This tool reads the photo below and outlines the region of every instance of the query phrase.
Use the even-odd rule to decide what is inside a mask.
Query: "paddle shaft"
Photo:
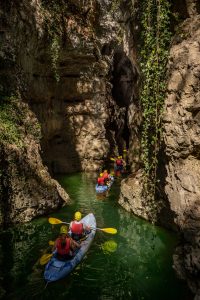
[[[117,232],[118,231],[114,228],[98,228],[96,227],[94,228],[94,227],[90,229],[92,230],[98,230],[108,233],[112,234],[116,234]],[[66,224],[68,225],[72,223],[62,221],[56,218],[51,217],[48,219],[50,224],[54,225],[61,224]],[[88,225],[87,225],[88,227],[90,226]]]

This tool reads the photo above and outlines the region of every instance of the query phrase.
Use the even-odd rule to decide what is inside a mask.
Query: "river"
[[[120,178],[115,181],[106,197],[97,197],[95,191],[96,174],[77,173],[58,177],[59,181],[69,194],[71,199],[71,204],[50,215],[70,223],[76,209],[84,215],[90,212],[95,213],[98,228],[113,227],[119,231],[115,236],[101,231],[97,231],[93,244],[82,262],[71,275],[60,281],[50,284],[45,289],[45,283],[43,279],[43,273],[44,267],[39,265],[39,259],[46,251],[51,252],[47,242],[55,239],[59,232],[60,225],[51,226],[48,222],[47,217],[42,217],[23,225],[16,226],[0,234],[1,245],[0,258],[1,265],[0,272],[0,298],[17,300],[28,299],[62,299],[79,300],[83,299],[92,300],[186,300],[192,299],[185,282],[178,280],[172,266],[172,255],[177,242],[177,237],[174,233],[153,225],[127,212],[116,203],[119,196]]]

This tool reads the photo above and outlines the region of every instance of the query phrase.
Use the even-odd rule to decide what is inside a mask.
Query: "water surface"
[[[68,192],[71,198],[70,205],[51,215],[65,221],[70,222],[76,210],[80,210],[84,215],[90,212],[95,214],[98,227],[102,228],[109,227],[117,228],[119,234],[113,235],[97,231],[94,241],[84,260],[69,277],[60,281],[50,284],[45,289],[45,283],[43,279],[43,268],[39,265],[38,260],[45,251],[50,253],[49,240],[54,240],[59,232],[60,225],[51,226],[45,218],[40,218],[27,224],[15,227],[1,234],[1,252],[0,259],[1,263],[0,284],[1,288],[0,293],[6,299],[64,299],[77,300],[81,299],[96,300],[112,300],[116,299],[123,300],[188,300],[192,298],[184,282],[178,280],[172,267],[172,254],[178,238],[171,232],[152,225],[145,221],[136,217],[122,209],[117,202],[119,192],[120,178],[115,181],[107,197],[97,197],[95,191],[96,174],[79,173],[59,177],[58,179],[62,185]]]

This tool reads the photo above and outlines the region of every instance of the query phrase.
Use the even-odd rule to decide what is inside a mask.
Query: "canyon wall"
[[[135,96],[134,87],[137,80],[137,70],[135,66],[132,52],[133,42],[130,36],[126,34],[127,17],[122,14],[117,2],[113,4],[109,1],[82,1],[49,1],[43,0],[25,1],[4,5],[7,9],[6,21],[10,30],[5,29],[4,34],[14,54],[18,69],[18,77],[21,83],[20,90],[23,100],[27,102],[36,115],[42,128],[42,157],[51,174],[56,173],[63,173],[84,170],[98,170],[104,162],[112,154],[118,155],[129,142],[129,134],[126,133],[128,108]]]
[[[180,244],[177,248],[174,257],[174,266],[179,276],[187,281],[190,288],[196,295],[195,299],[199,299],[200,295],[200,282],[199,278],[200,266],[200,238],[199,234],[200,220],[200,143],[199,135],[200,131],[200,115],[199,111],[200,107],[200,5],[198,1],[175,1],[172,8],[176,21],[172,20],[172,26],[175,30],[170,49],[168,67],[168,74],[167,95],[165,100],[163,120],[163,137],[158,171],[160,182],[158,185],[159,195],[157,201],[159,209],[157,211],[157,222],[162,225],[179,231],[181,237]],[[144,180],[142,168],[139,171],[131,175],[122,182],[119,203],[127,210],[146,219],[151,221],[150,209],[151,204],[143,194]]]
[[[124,148],[129,148],[129,158],[132,174],[122,182],[119,203],[129,211],[151,221],[151,202],[143,194],[144,178],[140,160],[141,118],[138,90],[137,46],[139,31],[137,1],[80,0],[76,1],[31,0],[13,1],[0,0],[1,21],[0,26],[1,49],[0,54],[1,71],[0,94],[1,98],[0,131],[2,139],[0,146],[1,156],[1,174],[0,178],[1,192],[1,224],[13,223],[27,221],[40,214],[47,213],[69,200],[67,195],[55,180],[51,179],[50,174],[78,171],[98,171],[111,155],[121,154]],[[199,84],[200,74],[199,47],[200,35],[199,2],[194,0],[178,1],[173,2],[174,15],[178,15],[179,21],[171,45],[168,67],[168,84],[163,121],[164,129],[159,165],[160,178],[157,221],[167,227],[175,228],[181,232],[183,240],[174,257],[175,267],[181,277],[187,280],[194,293],[199,293],[199,211],[199,123]],[[7,112],[12,118],[6,118]]]
[[[37,216],[49,213],[55,209],[61,207],[65,202],[69,204],[69,198],[67,194],[57,181],[51,178],[47,169],[42,162],[40,154],[40,145],[39,141],[41,134],[40,127],[36,118],[29,108],[27,104],[23,103],[20,99],[10,98],[8,102],[1,105],[0,120],[1,118],[0,131],[0,163],[1,167],[0,180],[0,225],[5,227],[13,223],[26,222]],[[11,120],[8,116],[12,116]]]
[[[170,209],[175,213],[174,221],[178,226],[183,236],[184,244],[179,246],[176,251],[175,257],[175,267],[181,277],[187,280],[191,289],[200,296],[200,282],[199,278],[200,266],[200,236],[199,232],[200,226],[200,141],[199,137],[200,131],[200,34],[200,11],[194,11],[194,5],[192,11],[188,10],[189,17],[181,25],[173,40],[173,43],[170,52],[168,73],[169,72],[168,94],[165,102],[164,125],[164,140],[166,159],[166,173],[165,193],[170,203]]]
[[[68,201],[68,196],[50,176],[54,174],[85,170],[95,171],[101,169],[105,161],[110,161],[110,156],[121,154],[124,148],[130,147],[134,152],[139,141],[138,129],[141,120],[137,98],[137,90],[138,72],[136,64],[134,38],[130,15],[132,8],[132,1],[100,1],[96,0],[88,1],[54,1],[40,0],[6,1],[0,0],[0,30],[1,46],[0,57],[1,69],[0,74],[1,78],[0,89],[2,117],[0,121],[2,132],[7,131],[9,136],[4,137],[1,149],[2,156],[1,163],[2,168],[1,185],[2,192],[1,197],[1,223],[6,224],[29,220],[38,215],[49,212],[63,203],[63,199]],[[5,127],[5,112],[9,117],[10,126]],[[134,165],[137,165],[138,155],[134,154]],[[17,142],[14,135],[18,135]],[[11,112],[9,106],[13,107]]]

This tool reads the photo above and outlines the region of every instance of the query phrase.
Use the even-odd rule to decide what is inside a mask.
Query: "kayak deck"
[[[48,263],[45,268],[44,275],[45,281],[50,282],[55,281],[65,277],[79,264],[88,250],[94,238],[96,231],[97,230],[93,229],[87,236],[85,240],[81,242],[81,248],[77,249],[77,253],[76,254],[72,259],[65,261],[58,260],[56,257],[52,257],[52,258]],[[86,215],[81,221],[87,226],[94,228],[96,228],[96,221],[94,216],[91,212],[90,214]]]

